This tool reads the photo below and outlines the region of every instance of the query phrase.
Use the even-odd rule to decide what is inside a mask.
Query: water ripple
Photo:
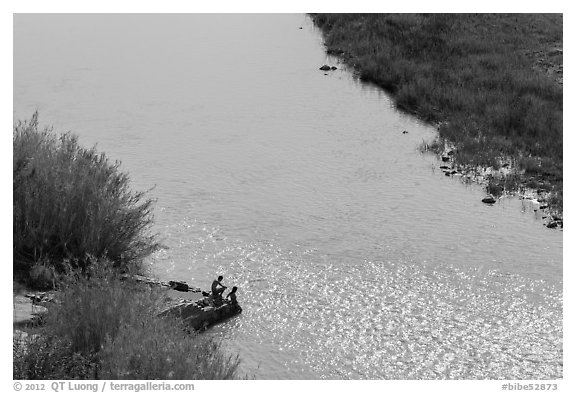
[[[195,244],[200,258],[213,269],[226,272],[227,278],[240,286],[241,300],[246,312],[213,332],[241,352],[247,371],[256,372],[257,377],[278,378],[375,379],[549,379],[562,378],[562,301],[561,286],[493,270],[437,265],[433,267],[414,261],[359,261],[348,264],[327,262],[328,258],[311,249],[284,251],[269,241],[247,245],[226,240],[219,245],[215,231],[203,227],[205,239]]]

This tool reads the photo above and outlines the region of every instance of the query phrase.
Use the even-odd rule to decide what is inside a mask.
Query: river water
[[[148,190],[157,201],[154,228],[165,247],[146,261],[158,278],[183,280],[206,289],[217,274],[225,275],[224,284],[239,286],[238,297],[245,312],[205,333],[221,338],[227,352],[240,354],[243,372],[260,379],[553,379],[562,377],[562,231],[545,229],[530,205],[511,197],[492,206],[482,205],[483,189],[442,175],[437,158],[417,152],[420,142],[434,138],[435,129],[395,110],[389,97],[376,87],[362,83],[324,52],[321,35],[305,15],[16,15],[14,19],[14,119],[26,119],[39,109],[40,122],[61,131],[74,131],[84,146],[95,145],[130,173],[135,190]],[[317,69],[326,62],[339,68],[325,73]]]

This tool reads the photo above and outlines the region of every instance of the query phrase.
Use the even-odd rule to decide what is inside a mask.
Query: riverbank
[[[481,177],[488,193],[497,197],[504,194],[530,195],[548,208],[549,223],[556,222],[562,225],[563,199],[562,86],[563,80],[562,47],[562,15],[552,14],[471,14],[392,15],[386,14],[312,14],[313,22],[323,31],[327,53],[340,57],[362,79],[380,86],[392,94],[397,107],[437,126],[439,134],[435,142],[421,148],[447,157],[449,152],[450,170],[472,178]]]
[[[119,162],[111,163],[104,154],[79,146],[76,136],[69,133],[56,135],[51,128],[38,129],[38,115],[34,114],[31,121],[17,123],[13,130],[13,244],[13,378],[21,380],[38,379],[237,379],[238,357],[228,355],[221,349],[219,341],[194,334],[181,319],[159,315],[169,305],[165,288],[172,284],[158,286],[134,277],[134,273],[143,273],[142,260],[160,246],[149,229],[152,224],[152,201],[142,192],[132,192],[128,175],[119,170]],[[38,289],[56,290],[45,296],[27,292]]]
[[[238,357],[225,354],[219,342],[211,337],[194,333],[183,319],[170,315],[160,316],[160,312],[174,303],[166,293],[167,289],[121,275],[102,261],[101,265],[91,269],[90,277],[82,275],[69,275],[60,281],[58,290],[39,294],[30,293],[13,295],[22,307],[13,311],[32,307],[34,311],[29,321],[15,320],[13,338],[13,379],[137,379],[141,380],[158,379],[215,379],[220,380],[237,378]]]

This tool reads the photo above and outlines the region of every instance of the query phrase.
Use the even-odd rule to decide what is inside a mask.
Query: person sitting
[[[223,281],[223,276],[219,276],[217,280],[214,280],[211,287],[212,297],[215,299],[221,299],[221,296],[224,291],[227,287],[221,284],[222,279]]]
[[[231,291],[227,294],[226,299],[230,298],[230,302],[232,305],[236,305],[238,304],[236,296],[237,287],[235,286],[234,286]]]

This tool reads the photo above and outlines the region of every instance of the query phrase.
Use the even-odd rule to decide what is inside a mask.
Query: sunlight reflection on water
[[[260,372],[258,378],[319,378],[338,379],[359,378],[382,379],[553,379],[562,377],[562,288],[542,280],[534,280],[482,268],[461,268],[448,265],[429,266],[411,260],[389,261],[382,260],[360,261],[352,264],[327,262],[316,250],[306,249],[288,251],[266,241],[249,244],[231,241],[214,229],[202,226],[199,233],[204,235],[190,240],[188,245],[195,268],[188,267],[190,276],[199,265],[208,271],[226,271],[226,280],[240,287],[239,297],[245,311],[241,316],[215,328],[211,334],[224,338],[230,347],[243,353],[243,367],[246,372]],[[170,260],[163,261],[158,253],[155,267],[170,269]],[[181,268],[174,273],[183,275]]]

